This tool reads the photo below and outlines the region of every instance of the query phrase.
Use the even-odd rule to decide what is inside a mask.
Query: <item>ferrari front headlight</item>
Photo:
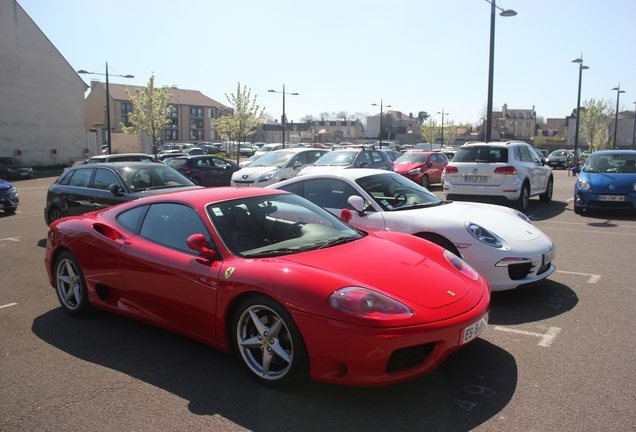
[[[385,295],[369,289],[360,287],[347,287],[338,290],[331,294],[328,300],[329,305],[334,309],[357,316],[374,319],[397,318],[414,316],[414,312],[407,306]]]

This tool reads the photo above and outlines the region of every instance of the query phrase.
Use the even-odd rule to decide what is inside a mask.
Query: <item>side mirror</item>
[[[125,195],[124,194],[124,192],[122,188],[118,185],[114,183],[113,183],[109,185],[109,191],[116,197]]]
[[[368,164],[368,162],[360,162],[359,167],[361,168],[365,168]]]
[[[581,168],[577,167],[574,167],[570,170],[575,174],[579,174],[581,172]]]
[[[363,198],[359,196],[355,195],[353,195],[348,198],[347,202],[355,209],[360,217],[365,216],[365,212],[364,210],[365,206],[365,202]]]
[[[293,169],[295,170],[299,169],[302,165],[300,161],[295,161],[293,165]]]
[[[435,161],[431,160],[429,160],[428,163],[429,166],[431,166],[435,165]]]
[[[187,247],[193,250],[203,257],[210,258],[214,258],[216,254],[214,250],[207,247],[207,240],[205,236],[201,234],[193,234],[186,239],[186,243]]]

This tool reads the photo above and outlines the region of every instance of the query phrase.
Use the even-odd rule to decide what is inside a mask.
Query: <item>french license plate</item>
[[[462,332],[460,338],[460,345],[467,343],[478,337],[483,331],[486,327],[488,320],[488,314],[481,319],[475,323],[465,328]]]
[[[552,262],[554,259],[556,255],[556,248],[555,248],[543,255],[543,265],[545,265]]]
[[[601,195],[600,198],[601,201],[624,201],[625,199],[626,198],[622,195]]]
[[[474,182],[478,183],[487,182],[488,177],[486,176],[466,176],[465,178],[465,182]]]

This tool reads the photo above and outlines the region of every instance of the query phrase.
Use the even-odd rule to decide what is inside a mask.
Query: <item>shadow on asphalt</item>
[[[426,376],[405,383],[379,388],[354,388],[308,381],[284,391],[262,387],[249,377],[234,357],[182,336],[127,318],[104,312],[80,319],[70,317],[59,307],[36,318],[32,326],[33,333],[44,341],[76,358],[118,371],[189,401],[189,410],[196,415],[219,415],[252,431],[274,430],[287,431],[353,431],[386,430],[469,431],[500,413],[510,401],[516,389],[518,374],[516,361],[508,352],[482,339],[477,339],[445,360],[442,365]]]

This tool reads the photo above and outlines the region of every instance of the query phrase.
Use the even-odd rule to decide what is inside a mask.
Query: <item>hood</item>
[[[426,308],[435,309],[458,302],[474,289],[483,289],[482,281],[473,281],[465,277],[447,263],[443,255],[443,248],[416,240],[417,250],[396,242],[373,235],[368,235],[362,239],[349,243],[311,252],[285,256],[285,260],[306,266],[329,269],[329,271],[349,280],[348,285],[367,287],[389,295],[395,299],[413,303]],[[351,256],[365,256],[364,265],[352,266]],[[381,251],[381,253],[370,253],[369,251]]]
[[[10,182],[6,181],[7,180],[0,179],[0,190],[7,190],[13,186]]]
[[[584,179],[588,181],[592,187],[593,193],[631,193],[633,190],[633,186],[636,182],[636,173],[581,173],[578,179]]]
[[[254,167],[250,165],[237,171],[233,176],[238,176],[238,178],[247,180],[252,179],[258,178],[264,174],[281,169],[280,167],[274,166],[264,166]]]

